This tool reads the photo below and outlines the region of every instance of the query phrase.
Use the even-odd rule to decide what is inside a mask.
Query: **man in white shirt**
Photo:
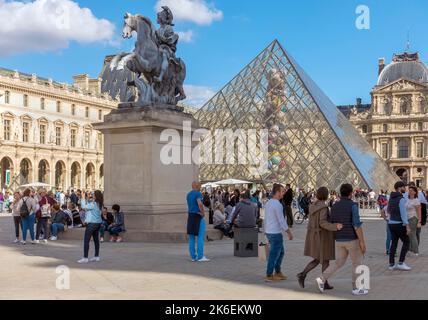
[[[267,272],[265,280],[267,282],[286,280],[287,278],[281,273],[281,267],[285,252],[284,245],[283,232],[286,232],[290,241],[293,240],[293,235],[290,230],[284,217],[282,204],[280,202],[284,195],[285,191],[284,187],[278,184],[275,184],[272,191],[272,197],[265,206],[265,233],[270,245],[270,252],[267,265]]]

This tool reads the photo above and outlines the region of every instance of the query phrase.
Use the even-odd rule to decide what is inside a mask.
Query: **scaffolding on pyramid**
[[[200,169],[201,181],[208,182],[231,178],[253,181],[267,185],[274,182],[289,183],[296,187],[305,188],[314,188],[325,186],[335,191],[344,183],[350,183],[359,188],[386,189],[391,189],[396,179],[386,164],[352,125],[279,43],[276,39],[196,113],[195,117],[199,120],[201,126],[214,132],[219,129],[242,130],[241,136],[234,141],[235,163],[229,164],[202,163]],[[266,132],[267,154],[266,165],[261,167],[237,162],[242,152],[250,153],[261,159],[262,148],[255,147],[263,139],[262,132]],[[245,140],[248,145],[246,149],[238,146]],[[258,132],[256,136],[248,134],[248,130],[254,130]],[[210,150],[211,146],[207,146],[201,150]],[[203,140],[200,144],[209,143]]]

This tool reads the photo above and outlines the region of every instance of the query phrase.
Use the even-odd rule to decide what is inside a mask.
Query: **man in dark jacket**
[[[331,213],[331,223],[337,223],[343,226],[341,230],[336,232],[335,236],[336,242],[336,261],[332,264],[323,272],[322,277],[316,279],[320,292],[324,292],[325,288],[325,284],[337,270],[344,266],[349,255],[351,259],[353,268],[352,281],[353,288],[352,293],[355,295],[364,295],[368,294],[368,288],[359,288],[356,283],[358,278],[357,267],[361,266],[366,249],[361,219],[360,221],[358,204],[352,201],[353,189],[352,185],[348,184],[343,184],[340,189],[340,193],[341,199],[332,206]]]
[[[407,253],[409,249],[410,241],[408,234],[410,233],[410,228],[406,208],[406,200],[404,197],[406,190],[406,184],[400,180],[394,185],[395,191],[391,193],[389,202],[386,211],[389,216],[389,229],[391,233],[392,239],[390,250],[390,264],[389,269],[392,270],[411,271],[410,267],[406,265],[405,260]],[[399,263],[395,265],[395,256],[399,240],[401,240],[403,244],[400,256]]]
[[[286,184],[286,191],[282,200],[282,202],[284,209],[284,217],[286,218],[288,226],[292,228],[294,221],[292,211],[292,204],[294,196],[294,193],[292,189],[290,184]]]
[[[257,215],[257,205],[251,202],[250,197],[251,199],[251,194],[250,190],[246,190],[242,196],[241,200],[236,206],[235,211],[231,220],[233,224],[239,228],[255,228],[257,224],[256,225]]]

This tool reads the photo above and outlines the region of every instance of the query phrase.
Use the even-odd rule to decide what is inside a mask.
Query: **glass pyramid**
[[[265,153],[266,165],[258,169],[254,165],[234,163],[230,164],[220,164],[202,163],[200,169],[201,181],[208,182],[232,178],[267,184],[275,182],[290,183],[295,187],[306,188],[314,188],[325,186],[335,191],[344,183],[352,183],[354,187],[390,190],[398,178],[392,174],[386,164],[329,99],[279,43],[276,39],[195,114],[195,118],[199,120],[201,127],[209,129],[213,133],[218,129],[238,131],[242,130],[233,147],[236,153],[235,158],[239,158],[241,153],[249,153],[261,158],[261,153]],[[202,139],[201,150],[210,150],[213,142]],[[257,147],[264,137],[268,146],[264,152],[262,147]],[[247,130],[257,130],[257,135],[249,134]],[[241,148],[244,141],[248,144]]]

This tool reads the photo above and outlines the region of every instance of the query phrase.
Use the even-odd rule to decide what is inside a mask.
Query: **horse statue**
[[[173,58],[165,59],[165,53],[157,36],[156,31],[150,19],[142,15],[133,15],[126,13],[124,17],[124,25],[122,34],[123,38],[128,39],[132,38],[133,32],[137,32],[137,39],[133,53],[122,53],[114,57],[105,69],[103,76],[103,92],[108,91],[113,98],[117,97],[122,102],[122,105],[140,107],[157,104],[176,106],[178,102],[186,98],[183,87],[184,82],[186,75],[186,64],[180,59]]]

